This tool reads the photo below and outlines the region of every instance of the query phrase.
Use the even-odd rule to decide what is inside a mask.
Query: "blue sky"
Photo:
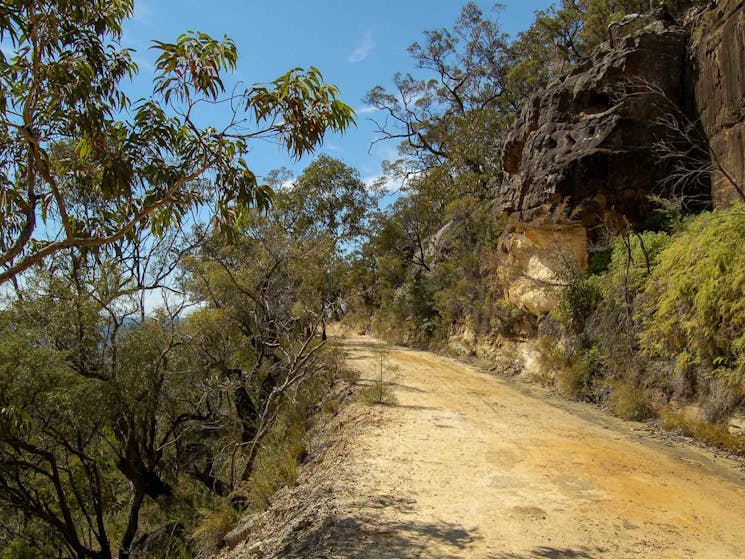
[[[371,2],[332,0],[319,1],[279,0],[136,0],[135,17],[125,24],[123,45],[137,50],[135,57],[140,67],[140,76],[127,87],[133,98],[148,96],[152,90],[153,61],[157,53],[148,48],[152,40],[173,41],[182,31],[193,30],[206,32],[217,38],[226,34],[236,41],[239,51],[238,69],[234,79],[249,83],[270,81],[293,67],[314,65],[322,71],[327,81],[339,87],[344,101],[359,111],[358,125],[343,136],[330,136],[319,152],[338,158],[358,169],[364,180],[371,182],[380,172],[380,161],[395,157],[395,145],[390,143],[370,144],[375,137],[373,124],[368,120],[375,115],[366,111],[362,101],[367,91],[376,85],[389,86],[394,72],[414,70],[406,49],[408,45],[421,39],[424,29],[451,27],[464,2],[439,0],[382,0]],[[258,175],[262,176],[273,169],[284,166],[299,172],[311,160],[293,161],[275,145],[263,142],[252,145],[249,163]],[[551,3],[546,0],[506,1],[499,17],[504,31],[513,34],[531,25],[534,10],[544,8]],[[477,2],[486,11],[491,10],[492,2]]]

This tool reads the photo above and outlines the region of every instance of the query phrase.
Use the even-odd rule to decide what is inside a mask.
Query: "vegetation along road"
[[[693,447],[654,438],[641,424],[616,420],[585,405],[558,401],[542,392],[487,375],[459,362],[410,349],[392,348],[387,358],[398,370],[392,378],[396,404],[376,406],[377,422],[353,436],[351,460],[338,466],[345,470],[337,479],[347,487],[339,507],[356,525],[346,541],[337,541],[326,557],[519,558],[744,557],[745,547],[740,528],[745,520],[745,475],[730,462]],[[369,337],[352,336],[345,340],[349,362],[361,372],[361,382],[370,382],[378,376],[380,344]],[[350,490],[349,479],[358,480]]]

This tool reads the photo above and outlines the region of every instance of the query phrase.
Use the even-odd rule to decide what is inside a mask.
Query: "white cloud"
[[[356,109],[355,108],[355,112],[362,115],[371,113],[376,112],[379,110],[378,108],[370,105],[365,105]]]
[[[358,63],[364,61],[371,53],[375,49],[376,45],[371,32],[367,31],[363,36],[358,46],[354,48],[347,58],[348,62],[353,63]]]
[[[402,186],[401,181],[393,179],[389,176],[387,176],[381,174],[371,175],[363,177],[362,180],[370,192],[378,192],[382,194],[386,194],[400,190]]]

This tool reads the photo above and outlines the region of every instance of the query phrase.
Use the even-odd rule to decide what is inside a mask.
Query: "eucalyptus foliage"
[[[300,157],[320,145],[327,131],[342,131],[353,122],[353,110],[338,99],[339,89],[325,82],[318,68],[294,68],[269,83],[227,88],[227,78],[237,65],[237,47],[229,37],[218,40],[198,31],[180,35],[174,43],[155,41],[153,47],[157,52],[153,97],[132,101],[121,89],[122,80],[138,73],[131,50],[119,46],[124,19],[133,13],[133,0],[13,0],[0,2],[0,39],[10,46],[10,54],[0,53],[0,266],[0,282],[8,281],[34,264],[70,246],[94,249],[114,243],[143,227],[159,233],[179,223],[191,209],[206,204],[214,211],[214,223],[228,232],[248,206],[268,207],[272,190],[258,182],[246,159],[250,142],[262,137],[279,141],[293,157]],[[218,103],[229,109],[227,118],[221,124],[201,125],[204,107]]]

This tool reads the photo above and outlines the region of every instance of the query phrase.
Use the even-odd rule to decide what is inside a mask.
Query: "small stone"
[[[229,532],[224,536],[223,540],[228,547],[233,547],[242,542],[246,541],[252,530],[256,524],[256,516],[249,516],[240,520],[238,524]]]

